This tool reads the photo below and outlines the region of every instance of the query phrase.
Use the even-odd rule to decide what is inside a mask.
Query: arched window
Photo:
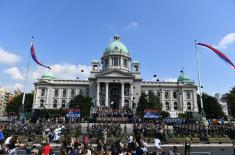
[[[57,100],[54,100],[53,103],[53,108],[56,108],[57,106]]]
[[[190,91],[186,91],[186,97],[187,99],[191,99],[191,95]]]
[[[58,91],[59,93],[58,89],[55,89],[54,96],[54,97],[58,97]]]
[[[173,98],[177,98],[177,92],[174,91],[173,94]]]
[[[191,110],[192,106],[191,108],[191,102],[187,102],[187,110]]]
[[[65,100],[62,100],[62,108],[65,108]]]
[[[167,91],[165,91],[165,98],[168,99],[169,97],[169,92]]]
[[[178,106],[177,102],[174,102],[174,110],[178,110]]]
[[[75,90],[73,88],[71,91],[71,97],[74,97],[75,93]]]
[[[45,88],[41,89],[41,96],[45,96],[45,89],[43,89]]]
[[[170,110],[169,102],[165,102],[165,104],[166,110]]]
[[[63,89],[63,97],[66,97],[67,93],[66,89]]]

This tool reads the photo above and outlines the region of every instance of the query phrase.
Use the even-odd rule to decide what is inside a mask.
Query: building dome
[[[42,77],[42,80],[54,80],[55,78],[53,73],[48,71],[49,72],[44,73]]]
[[[181,70],[181,75],[179,76],[177,81],[180,82],[191,82],[191,79],[182,71]]]
[[[113,41],[109,44],[105,50],[104,55],[105,57],[105,55],[114,54],[118,54],[116,53],[121,54],[119,53],[125,54],[129,56],[129,52],[126,46],[120,41],[120,37],[117,35],[116,34],[113,38]]]

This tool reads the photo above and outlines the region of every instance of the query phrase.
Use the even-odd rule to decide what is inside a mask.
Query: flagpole
[[[195,49],[196,53],[197,67],[197,73],[199,85],[199,89],[200,103],[201,109],[201,113],[204,117],[203,103],[202,96],[201,84],[200,75],[200,70],[199,57],[197,47],[197,42],[195,39]]]
[[[25,119],[24,106],[25,100],[26,90],[26,86],[28,78],[28,74],[30,66],[30,56],[31,56],[29,51],[29,54],[27,64],[25,78],[23,92],[22,107],[22,115],[23,121]],[[33,37],[32,35],[31,46],[33,43]]]

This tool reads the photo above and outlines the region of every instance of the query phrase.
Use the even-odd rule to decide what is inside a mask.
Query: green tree
[[[227,94],[223,95],[223,100],[227,102],[228,108],[228,112],[230,116],[235,117],[235,86],[228,92],[230,93],[225,93]]]
[[[6,112],[9,114],[12,114],[13,113],[18,115],[19,113],[19,108],[22,104],[23,93],[22,93],[19,95],[15,96],[11,102],[7,104],[6,108]],[[33,103],[33,95],[34,97],[33,93],[29,93],[25,95],[24,110],[24,112],[31,112]]]
[[[137,113],[142,116],[143,116],[144,112],[144,108],[145,110],[147,103],[148,105],[148,102],[146,98],[146,94],[143,92],[142,92],[140,97],[139,100],[137,109]]]
[[[219,103],[216,98],[204,93],[203,94],[202,96],[203,102],[204,113],[205,112],[207,118],[214,118],[218,119],[224,117],[225,117],[225,115],[223,111],[222,112],[222,107]]]
[[[137,109],[137,113],[141,116],[145,115],[144,114],[144,109],[155,109],[159,110],[160,113],[162,109],[162,103],[161,105],[159,97],[156,96],[153,92],[154,91],[149,91],[148,95],[147,95],[143,92],[142,92],[140,97],[139,100]]]
[[[154,94],[154,92],[150,90],[148,94],[148,108],[153,109],[158,109],[159,111],[159,113],[162,109],[162,105],[160,101],[160,98]]]
[[[89,116],[91,107],[92,107],[92,98],[81,95],[78,95],[74,97],[70,102],[70,103],[69,107],[71,108],[75,108],[80,109],[81,117],[84,117]]]

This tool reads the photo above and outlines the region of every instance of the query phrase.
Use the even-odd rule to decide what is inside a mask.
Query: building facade
[[[194,82],[193,83],[183,71],[176,82],[152,81],[145,81],[141,78],[140,65],[139,61],[132,61],[129,50],[127,48],[120,40],[119,36],[114,36],[113,41],[107,46],[100,60],[94,60],[91,62],[92,68],[88,80],[57,80],[51,72],[46,72],[35,84],[35,93],[33,107],[35,109],[39,109],[44,108],[53,109],[68,108],[69,101],[76,95],[81,95],[90,96],[96,106],[106,106],[115,109],[126,107],[134,110],[137,106],[139,98],[142,92],[148,93],[151,89],[155,94],[159,96],[163,106],[163,110],[169,111],[172,116],[176,116],[180,113],[188,111],[196,112],[198,111],[197,98],[197,87]]]
[[[13,95],[13,94],[9,92],[6,88],[2,87],[0,87],[0,116],[2,116],[6,115],[6,114],[5,110],[8,103],[10,103],[11,99],[11,98]]]

